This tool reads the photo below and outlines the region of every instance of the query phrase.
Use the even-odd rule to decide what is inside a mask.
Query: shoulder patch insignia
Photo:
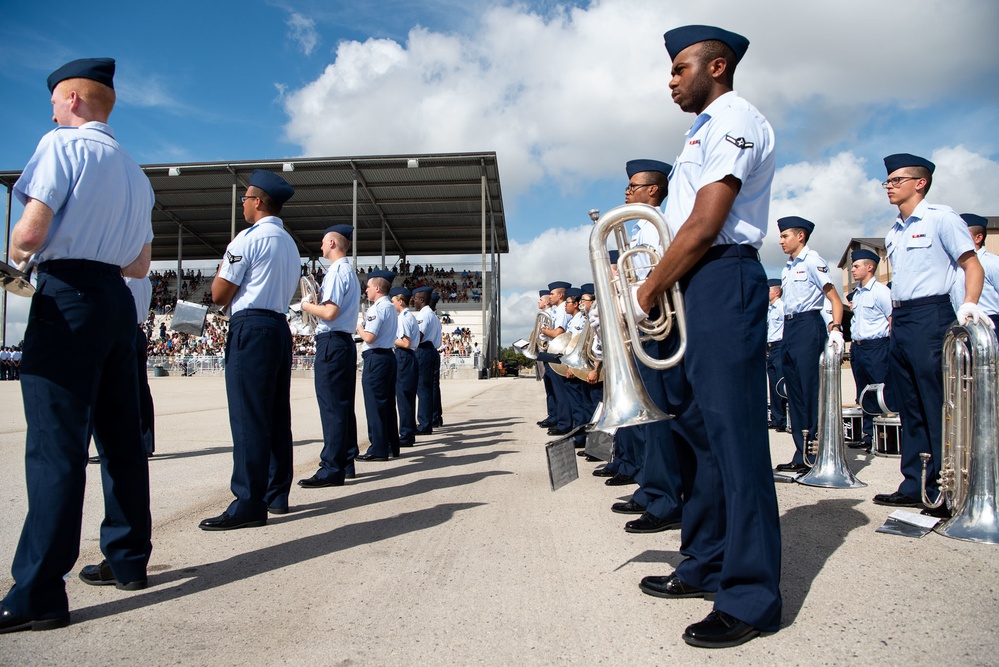
[[[752,148],[755,145],[751,142],[747,142],[743,137],[736,138],[726,134],[725,138],[728,142],[736,146],[737,148],[742,149]]]
[[[827,273],[828,271],[828,266],[826,265],[822,265],[817,267],[817,270],[820,272]]]
[[[242,260],[242,256],[236,256],[227,250],[226,255],[227,261],[231,264],[237,263]]]
[[[373,316],[367,316],[367,321],[372,321],[376,320],[376,316],[372,315]]]

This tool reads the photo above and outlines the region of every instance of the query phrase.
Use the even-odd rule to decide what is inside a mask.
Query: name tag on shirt
[[[906,248],[926,248],[932,246],[932,239],[927,235],[914,235],[909,241]]]
[[[807,273],[803,271],[798,271],[793,274],[793,281],[806,281],[808,278]]]

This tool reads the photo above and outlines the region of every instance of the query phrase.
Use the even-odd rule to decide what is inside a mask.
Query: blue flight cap
[[[668,176],[673,167],[669,164],[661,161],[649,159],[639,159],[626,162],[626,168],[627,174],[629,178],[633,176],[637,173],[655,171]]]
[[[389,291],[389,296],[392,297],[399,295],[409,298],[413,295],[410,290],[402,286],[394,287]]]
[[[413,289],[413,294],[424,292],[429,294],[433,292],[433,286],[421,286]]]
[[[580,288],[573,288],[571,287],[565,290],[565,298],[572,298],[577,299],[581,298],[583,293]]]
[[[613,249],[608,251],[609,253],[609,259],[612,266],[617,264],[619,256],[619,250]]]
[[[434,305],[435,304],[440,300],[440,295],[436,293],[433,293],[431,297],[431,301]]]
[[[781,287],[782,285],[782,280],[778,278],[773,278],[775,279],[768,279],[767,283],[769,288],[770,287]]]
[[[294,195],[295,191],[282,177],[272,172],[260,169],[256,169],[252,173],[251,177],[249,181],[249,186],[257,187],[267,193],[278,205],[282,205]]]
[[[890,155],[884,158],[884,162],[888,175],[901,168],[906,167],[921,167],[925,168],[932,174],[935,169],[935,164],[924,158],[909,154],[903,153]]]
[[[988,220],[984,217],[976,214],[968,213],[964,213],[959,216],[964,220],[968,227],[981,226],[979,227],[988,228]]]
[[[47,81],[50,94],[61,81],[73,78],[83,78],[93,80],[114,90],[113,80],[115,69],[115,61],[111,58],[88,58],[71,61],[50,74]]]
[[[333,232],[337,233],[348,239],[352,239],[353,227],[347,224],[337,224],[326,228],[323,233],[324,237],[327,233]]]
[[[542,297],[547,296],[550,294],[550,290],[544,289],[540,290],[539,291],[539,297]]]
[[[582,294],[588,294],[595,295],[595,288],[593,283],[587,283],[582,285],[581,285],[580,289]]]
[[[736,60],[735,65],[741,60],[749,47],[749,40],[741,35],[716,27],[700,25],[689,25],[668,30],[664,35],[665,46],[672,60],[675,60],[679,53],[691,45],[708,40],[717,40],[727,45],[734,52]]]
[[[557,289],[567,289],[571,287],[571,283],[563,281],[555,281],[548,284],[549,291]]]
[[[391,284],[394,280],[396,276],[395,272],[384,270],[376,270],[370,271],[367,275],[367,279],[376,278],[382,278],[386,280]]]
[[[879,255],[871,250],[861,248],[853,251],[851,257],[851,261],[855,262],[859,260],[868,260],[872,261],[877,265],[880,261]]]
[[[788,216],[777,220],[777,225],[780,231],[784,231],[791,228],[804,228],[809,236],[814,229],[815,225],[809,220],[796,216]]]

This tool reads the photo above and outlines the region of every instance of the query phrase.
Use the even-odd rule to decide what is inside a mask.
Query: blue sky
[[[608,209],[622,202],[625,160],[648,156],[672,162],[692,118],[671,104],[667,88],[669,64],[660,36],[668,28],[688,23],[715,23],[749,36],[752,46],[736,74],[736,89],[765,113],[777,132],[779,163],[770,218],[800,214],[818,223],[813,246],[835,264],[850,237],[884,235],[893,213],[877,184],[884,176],[881,157],[900,150],[925,155],[939,163],[931,200],[986,215],[999,214],[992,192],[999,180],[999,50],[993,33],[999,24],[999,4],[991,0],[913,0],[903,3],[703,0],[695,5],[664,0],[619,0],[521,3],[444,0],[367,2],[178,0],[170,3],[88,2],[6,2],[0,23],[0,169],[20,169],[51,124],[45,76],[62,63],[77,57],[112,56],[118,60],[118,104],[110,122],[124,146],[141,163],[494,150],[498,155],[513,251],[504,261],[504,344],[523,334],[533,319],[530,294],[551,279],[583,282],[588,273],[585,251],[589,208]],[[783,260],[773,233],[762,248],[769,274],[778,276]]]

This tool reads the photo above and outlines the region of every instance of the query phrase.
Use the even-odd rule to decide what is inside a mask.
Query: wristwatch
[[[834,329],[840,331],[842,334],[843,330],[843,326],[840,324],[835,323],[831,325],[830,330]]]

